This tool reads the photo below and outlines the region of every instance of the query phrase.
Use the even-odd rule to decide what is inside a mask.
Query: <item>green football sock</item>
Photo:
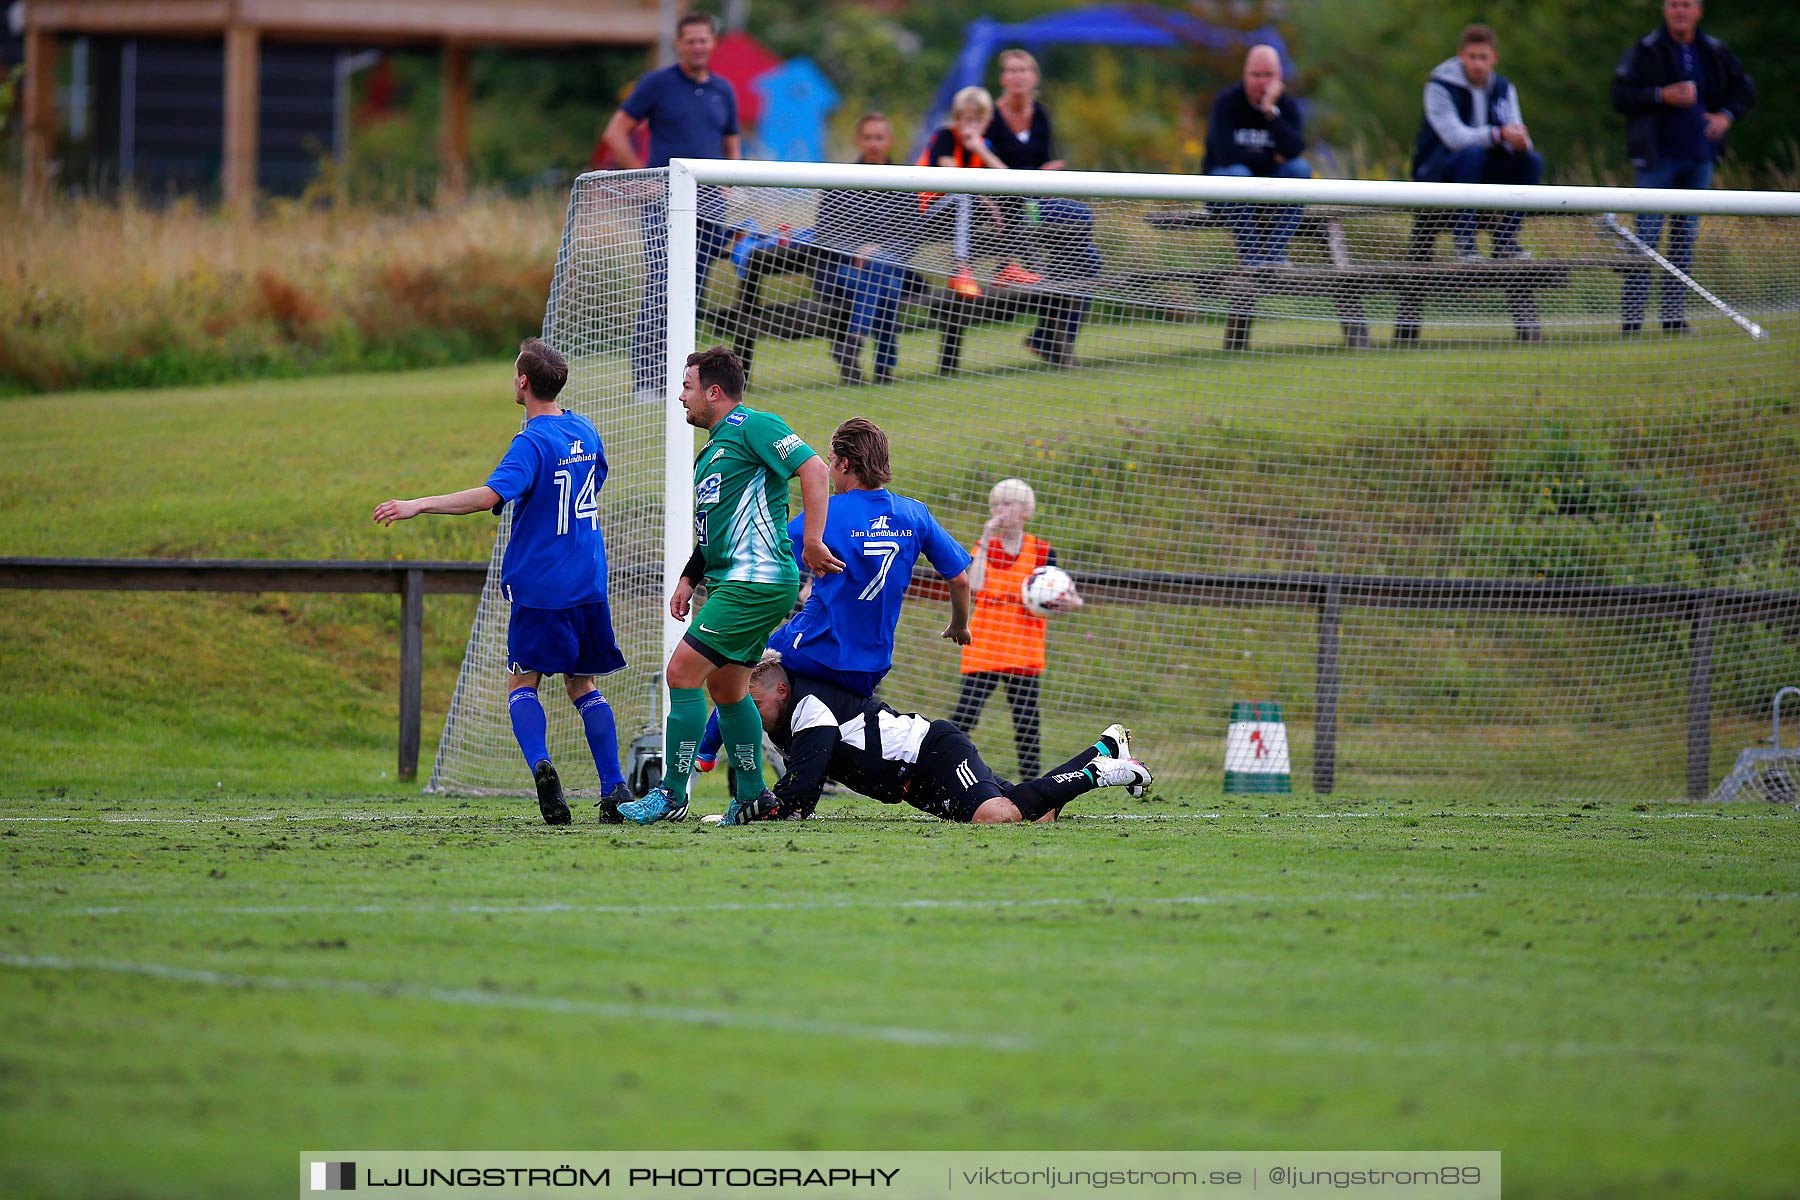
[[[669,713],[665,725],[665,772],[663,781],[678,800],[686,800],[693,770],[695,752],[705,728],[707,715],[704,690],[700,688],[671,688]]]
[[[752,698],[746,696],[738,702],[719,706],[720,728],[728,763],[735,769],[735,795],[738,800],[747,802],[756,799],[764,789],[762,744],[763,727],[760,715]]]

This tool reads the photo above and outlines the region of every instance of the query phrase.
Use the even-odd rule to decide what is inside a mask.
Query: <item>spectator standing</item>
[[[1663,26],[1630,46],[1617,67],[1611,92],[1613,107],[1627,118],[1627,148],[1638,188],[1707,189],[1730,127],[1748,111],[1755,99],[1754,84],[1737,58],[1720,40],[1700,32],[1701,0],[1663,0]],[[1627,274],[1624,285],[1622,332],[1630,335],[1640,331],[1648,302],[1649,276],[1646,271]],[[1685,273],[1691,269],[1698,220],[1693,214],[1670,217],[1668,260]],[[1664,332],[1681,333],[1688,329],[1684,316],[1686,290],[1677,278],[1664,275],[1661,291],[1661,325]],[[1654,249],[1661,239],[1664,217],[1659,213],[1642,213],[1636,219],[1637,236]]]
[[[1029,200],[1007,198],[997,200],[1003,222],[1013,235],[1016,262],[1035,256],[1033,266],[1052,282],[1089,277],[1099,274],[1099,256],[1093,240],[1093,211],[1087,205],[1060,197]],[[1001,94],[985,135],[995,155],[1011,170],[1063,170],[1067,163],[1057,155],[1050,117],[1037,95],[1042,73],[1035,57],[1023,49],[1008,49],[999,55]],[[1087,308],[1086,300],[1059,296],[1044,308],[1038,325],[1024,343],[1034,355],[1056,365],[1071,365],[1074,340]],[[1000,281],[1039,282],[1034,272],[1020,266],[1010,280],[1004,270]]]
[[[1516,87],[1495,70],[1498,58],[1496,34],[1487,25],[1471,24],[1463,30],[1457,55],[1436,66],[1424,88],[1424,116],[1417,135],[1413,159],[1413,177],[1418,181],[1534,185],[1541,181],[1543,165],[1524,123]],[[1517,259],[1530,257],[1517,240],[1523,213],[1512,211],[1499,214],[1491,239],[1494,258]],[[1454,250],[1459,261],[1479,259],[1475,241],[1476,215],[1468,210],[1457,212],[1453,227]]]
[[[1310,179],[1313,171],[1301,155],[1305,146],[1302,117],[1297,101],[1286,92],[1279,53],[1269,45],[1257,45],[1246,54],[1242,82],[1226,89],[1215,99],[1208,125],[1203,172],[1215,176]],[[1246,265],[1288,265],[1287,249],[1302,216],[1299,205],[1276,205],[1270,212],[1266,235],[1259,232],[1255,205],[1219,205],[1236,242],[1241,262]]]
[[[990,517],[977,541],[968,573],[976,605],[970,627],[971,643],[963,647],[961,661],[962,689],[949,721],[965,733],[974,727],[986,702],[997,687],[1004,683],[1012,716],[1019,772],[1024,779],[1038,776],[1040,761],[1040,678],[1046,664],[1046,619],[1024,608],[1021,587],[1039,567],[1056,565],[1056,554],[1048,542],[1025,533],[1024,526],[1035,514],[1035,493],[1025,481],[1013,477],[997,482],[990,491]],[[1058,609],[1071,611],[1082,606],[1081,597],[1072,591],[1059,602]]]
[[[735,159],[742,158],[737,101],[731,83],[709,71],[717,40],[715,19],[706,13],[687,13],[677,24],[677,63],[645,74],[607,125],[602,140],[624,170],[666,167],[672,158]],[[640,210],[645,272],[644,288],[632,340],[633,397],[644,402],[665,403],[667,383],[664,367],[667,317],[667,195],[660,193]],[[724,223],[725,195],[716,187],[701,187],[697,199],[696,290],[703,288],[710,263],[726,251],[729,239]],[[649,159],[640,160],[632,144],[632,134],[645,122],[650,130]]]

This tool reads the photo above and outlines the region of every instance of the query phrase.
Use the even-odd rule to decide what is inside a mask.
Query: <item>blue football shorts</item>
[[[616,643],[608,602],[603,600],[566,609],[536,609],[515,605],[511,608],[508,636],[509,670],[514,673],[535,672],[546,675],[603,676],[620,670],[627,664]]]

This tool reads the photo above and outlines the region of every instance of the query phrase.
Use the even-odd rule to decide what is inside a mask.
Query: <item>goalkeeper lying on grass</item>
[[[1134,797],[1145,794],[1153,778],[1148,768],[1131,756],[1128,732],[1118,723],[1108,727],[1095,743],[1042,778],[1011,784],[996,777],[967,736],[947,721],[898,712],[877,700],[857,697],[836,684],[787,671],[778,660],[766,660],[752,671],[749,687],[768,734],[787,757],[787,773],[741,814],[739,822],[810,817],[827,777],[884,803],[904,802],[942,819],[968,823],[1052,822],[1074,798],[1100,787],[1125,786]]]

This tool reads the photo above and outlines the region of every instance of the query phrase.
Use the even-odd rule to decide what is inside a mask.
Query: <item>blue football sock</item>
[[[723,737],[720,731],[718,710],[715,708],[708,718],[707,724],[696,753],[697,757],[703,759],[716,759],[723,744]]]
[[[547,719],[535,688],[521,687],[509,693],[509,715],[515,737],[528,766],[534,768],[538,762],[548,760],[550,756],[547,747]]]
[[[603,792],[608,794],[623,783],[623,774],[620,768],[616,726],[613,711],[602,693],[597,688],[576,702]]]

